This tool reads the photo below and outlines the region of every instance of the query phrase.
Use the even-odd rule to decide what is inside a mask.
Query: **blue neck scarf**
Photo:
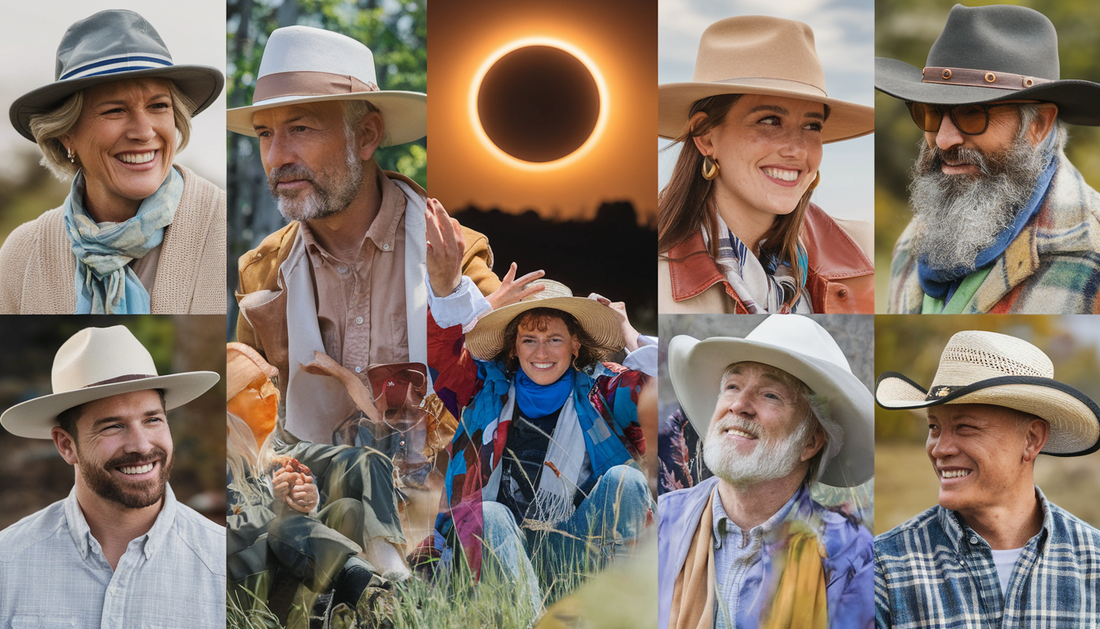
[[[558,410],[565,404],[573,388],[574,380],[574,367],[569,367],[557,381],[548,385],[540,385],[531,380],[521,368],[515,377],[516,397],[516,402],[524,416],[532,419],[546,416]]]
[[[150,295],[128,263],[140,258],[162,243],[165,229],[174,219],[174,214],[182,198],[184,184],[182,176],[175,168],[170,168],[168,177],[152,195],[142,201],[135,217],[120,223],[95,223],[83,206],[85,183],[83,172],[78,173],[63,207],[65,227],[71,242],[71,249],[76,259],[75,286],[77,301],[76,314],[150,314]]]
[[[1057,167],[1057,161],[1052,151],[1046,168],[1040,176],[1030,199],[1018,214],[1012,225],[1003,231],[991,245],[979,253],[972,268],[960,267],[947,270],[939,270],[928,267],[924,259],[918,260],[917,266],[919,283],[924,293],[945,303],[949,301],[964,279],[976,270],[992,263],[1004,253],[1007,248],[1021,232],[1025,226],[1038,211],[1044,198]],[[1052,129],[1043,145],[1043,150],[1049,150],[1057,131]]]

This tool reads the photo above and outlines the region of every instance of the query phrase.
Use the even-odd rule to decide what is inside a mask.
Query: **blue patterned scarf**
[[[72,251],[76,258],[75,286],[77,301],[76,314],[150,314],[150,295],[128,263],[138,259],[162,243],[165,228],[171,224],[183,194],[184,180],[174,167],[170,172],[164,183],[149,197],[143,200],[135,217],[120,223],[95,223],[83,206],[85,183],[83,172],[78,172],[64,206],[64,220]]]
[[[725,270],[724,275],[737,294],[748,313],[794,313],[808,314],[813,311],[804,291],[793,304],[788,305],[800,287],[804,288],[807,277],[808,257],[802,245],[798,244],[798,261],[801,272],[799,277],[795,277],[791,264],[772,252],[763,252],[759,259],[725,224],[719,216],[719,235],[717,264]],[[708,241],[707,232],[703,229],[704,242]]]

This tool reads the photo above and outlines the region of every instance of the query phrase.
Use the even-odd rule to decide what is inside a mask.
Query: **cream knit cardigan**
[[[184,180],[184,190],[172,224],[166,228],[151,297],[151,314],[226,314],[226,193],[186,168],[176,165]],[[56,208],[15,229],[0,248],[0,314],[73,314],[76,307],[75,282],[75,259],[64,227],[63,208]]]

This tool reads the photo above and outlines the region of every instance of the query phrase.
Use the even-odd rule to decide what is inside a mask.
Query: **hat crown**
[[[315,27],[296,25],[276,29],[271,34],[264,49],[256,80],[269,75],[287,73],[314,72],[352,77],[368,85],[377,85],[373,54],[366,45],[347,36]]]
[[[825,361],[852,374],[848,360],[839,346],[830,334],[816,322],[808,317],[787,314],[785,315],[771,315],[746,336],[745,340],[768,344],[795,354]]]
[[[1010,73],[1055,80],[1060,79],[1057,32],[1048,18],[1035,10],[1024,7],[1003,5],[968,7],[957,4],[952,9],[943,30],[929,51],[926,66],[934,67],[965,68]]]
[[[798,21],[762,16],[743,16],[720,20],[707,28],[701,38],[693,76],[694,82],[720,82],[734,80],[781,80],[797,82],[819,90],[822,96],[826,95],[824,72],[816,51],[813,30],[806,24]]]
[[[67,29],[58,47],[55,65],[55,80],[85,77],[96,74],[107,74],[119,71],[114,65],[121,64],[124,69],[133,69],[127,60],[137,57],[153,57],[142,61],[172,66],[172,57],[167,47],[154,27],[138,13],[127,10],[106,10],[74,23]]]
[[[1028,342],[1012,336],[986,331],[961,331],[952,336],[943,351],[932,386],[934,390],[937,386],[958,387],[993,378],[1008,376],[1021,376],[1054,379],[1053,361],[1041,350]]]
[[[54,394],[77,390],[99,383],[129,376],[157,376],[156,366],[149,352],[126,327],[119,325],[108,328],[86,328],[76,333],[61,346],[55,356],[52,371],[52,386]]]

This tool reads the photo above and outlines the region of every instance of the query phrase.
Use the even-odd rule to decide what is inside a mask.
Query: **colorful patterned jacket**
[[[451,458],[446,475],[444,498],[449,506],[443,509],[437,518],[435,535],[427,540],[438,552],[451,545],[450,540],[458,539],[473,574],[481,573],[482,490],[500,462],[512,417],[499,418],[496,413],[478,413],[474,411],[481,405],[500,410],[513,376],[507,376],[499,363],[475,360],[465,348],[461,325],[440,329],[429,311],[428,322],[428,361],[436,392],[452,414],[461,418],[450,448]],[[603,375],[593,378],[578,371],[571,400],[577,405],[577,416],[584,429],[584,439],[594,479],[610,468],[645,454],[645,443],[637,416],[637,397],[649,377],[638,371],[623,371],[615,375]]]
[[[1039,209],[1002,256],[995,261],[989,274],[964,309],[963,313],[1024,314],[1100,314],[1100,193],[1090,187],[1064,154],[1059,153],[1057,170]],[[888,312],[896,314],[917,314],[921,312],[924,294],[919,283],[916,260],[911,253],[915,225],[911,222],[895,244],[890,273]]]

